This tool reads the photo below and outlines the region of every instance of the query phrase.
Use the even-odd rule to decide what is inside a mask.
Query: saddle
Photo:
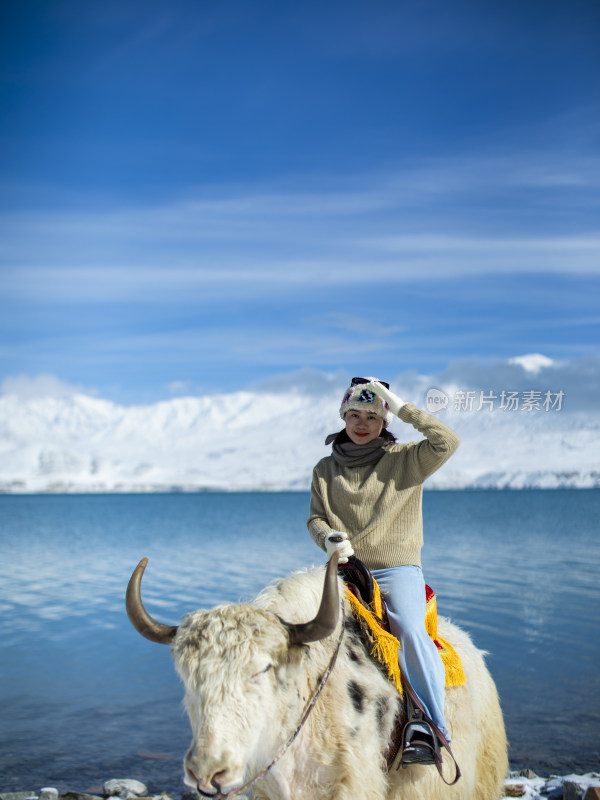
[[[368,606],[372,604],[374,593],[374,581],[371,573],[362,561],[354,556],[349,556],[347,563],[338,565],[338,573],[347,586],[350,591],[365,604]]]
[[[373,645],[371,654],[387,667],[389,676],[402,696],[404,695],[403,680],[398,667],[397,654],[399,643],[390,631],[385,601],[380,592],[379,588],[365,564],[354,556],[350,556],[347,562],[338,566],[338,573],[346,584],[346,593],[354,614],[363,628],[366,628]],[[460,657],[451,644],[437,633],[437,601],[436,594],[430,586],[426,585],[426,607],[425,628],[437,648],[445,668],[446,680],[446,687],[463,686],[466,682],[466,678]]]
[[[405,677],[400,672],[397,655],[398,642],[390,631],[386,606],[371,573],[362,561],[352,555],[347,562],[338,566],[338,573],[346,585],[347,595],[355,615],[361,623],[366,621],[373,644],[371,655],[385,665],[401,696],[406,696],[406,710],[399,704],[390,740],[384,754],[388,773],[401,754],[396,769],[405,768],[411,764],[435,764],[442,779],[449,785],[453,785],[459,780],[461,773],[446,739],[427,714]],[[439,651],[446,668],[446,685],[463,685],[466,681],[459,657],[449,644],[437,636],[437,611],[434,591],[426,585],[427,612],[426,627]],[[442,746],[447,750],[455,764],[455,779],[450,783],[443,777],[441,750]]]

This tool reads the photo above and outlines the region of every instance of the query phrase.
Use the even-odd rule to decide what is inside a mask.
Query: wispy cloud
[[[367,334],[371,337],[384,339],[393,335],[407,330],[405,326],[390,324],[386,324],[379,320],[374,320],[370,318],[348,313],[338,312],[330,312],[317,319],[316,317],[315,322],[319,328],[338,329],[352,336],[362,336]]]
[[[345,283],[396,283],[419,276],[535,273],[600,274],[600,235],[597,222],[598,202],[587,194],[600,185],[600,165],[587,162],[560,166],[546,161],[508,168],[504,157],[495,160],[439,163],[438,168],[404,170],[395,174],[360,176],[317,189],[298,185],[287,190],[252,187],[223,187],[163,206],[121,208],[107,212],[101,209],[5,213],[0,219],[0,257],[4,266],[3,294],[24,299],[42,294],[71,301],[99,299],[132,301],[205,292],[209,294],[288,290],[292,288]]]
[[[596,9],[553,8],[541,28],[536,10],[508,3],[490,9],[472,0],[431,16],[431,7],[384,2],[375,10],[357,3],[267,7],[236,1],[218,7],[186,0],[180,5],[124,3],[81,4],[70,0],[55,7],[19,8],[12,17],[3,60],[10,77],[0,88],[7,111],[0,188],[0,367],[3,374],[54,373],[73,384],[126,388],[127,398],[204,386],[199,374],[231,389],[288,369],[305,367],[387,374],[397,368],[432,371],[467,353],[501,358],[537,351],[561,358],[593,352],[599,341],[596,300],[600,279],[600,161],[598,154]]]

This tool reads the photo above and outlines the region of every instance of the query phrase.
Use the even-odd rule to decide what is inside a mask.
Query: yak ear
[[[332,634],[336,627],[339,614],[339,598],[337,568],[340,554],[334,552],[327,565],[322,596],[320,606],[315,618],[309,622],[298,624],[283,622],[289,631],[290,644],[294,645],[305,644],[321,640]]]
[[[153,619],[143,606],[141,595],[141,581],[149,558],[143,558],[136,567],[129,581],[126,594],[126,608],[129,619],[134,627],[144,638],[157,643],[171,645],[177,633],[178,627],[166,625]]]

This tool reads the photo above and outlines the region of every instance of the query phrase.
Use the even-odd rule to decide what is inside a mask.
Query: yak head
[[[318,641],[330,635],[336,627],[339,613],[339,601],[337,581],[337,553],[328,563],[319,610],[313,620],[302,623],[288,623],[272,612],[251,604],[229,604],[187,614],[179,626],[168,626],[153,619],[142,605],[140,585],[148,559],[143,559],[133,573],[127,589],[126,606],[130,620],[140,634],[149,640],[171,646],[175,665],[185,687],[185,702],[193,733],[193,740],[184,760],[185,782],[205,796],[220,797],[235,793],[255,774],[269,764],[287,737],[294,729],[310,695],[316,688],[304,666],[308,643]]]

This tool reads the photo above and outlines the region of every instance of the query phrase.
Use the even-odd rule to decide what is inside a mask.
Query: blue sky
[[[432,374],[461,359],[494,360],[538,351],[556,360],[593,357],[600,341],[600,7],[591,1],[405,2],[202,2],[78,2],[10,0],[2,4],[0,63],[0,378],[48,373],[121,402],[147,402],[189,392],[232,391],[296,369],[391,375],[413,370]]]

